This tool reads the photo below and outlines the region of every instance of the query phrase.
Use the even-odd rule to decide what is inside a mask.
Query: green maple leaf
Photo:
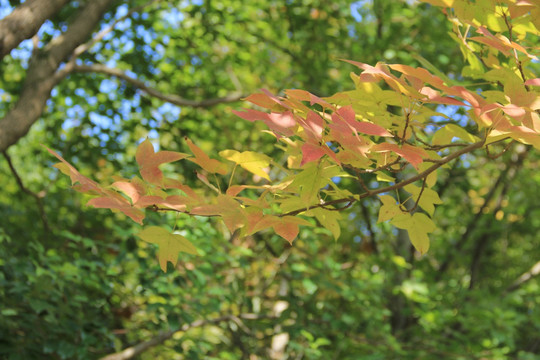
[[[379,198],[383,204],[379,211],[378,223],[384,222],[393,218],[398,215],[403,213],[399,207],[399,205],[393,197],[389,195],[380,195]]]
[[[330,165],[326,162],[318,163],[313,162],[305,165],[303,170],[295,176],[293,181],[286,190],[298,191],[300,199],[308,205],[318,200],[318,195],[320,190],[332,182],[331,178],[342,175],[343,173],[338,165]]]
[[[162,228],[155,226],[150,226],[138,233],[138,236],[145,241],[150,243],[157,244],[159,247],[158,256],[160,265],[163,271],[166,272],[167,266],[167,262],[170,261],[176,267],[179,252],[185,252],[189,254],[196,255],[198,250],[184,237],[177,234],[173,234]]]
[[[314,208],[309,211],[307,215],[313,214],[323,227],[324,227],[331,232],[336,241],[340,236],[341,232],[339,221],[341,218],[341,214],[337,211],[326,210],[321,208]]]
[[[426,215],[422,213],[415,213],[412,215],[408,213],[404,213],[394,217],[391,223],[398,228],[407,230],[409,235],[410,240],[413,245],[421,254],[425,254],[428,250],[430,245],[429,238],[427,234],[433,232],[436,228],[436,226],[432,220]]]
[[[419,200],[418,205],[423,209],[432,217],[435,209],[434,204],[442,204],[442,201],[438,195],[435,191],[426,187],[423,191],[421,195]],[[405,185],[404,190],[412,194],[413,195],[413,199],[415,202],[418,198],[421,191],[421,188],[412,184],[410,184],[406,186]]]

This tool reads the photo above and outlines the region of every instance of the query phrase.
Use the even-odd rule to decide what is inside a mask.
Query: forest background
[[[248,106],[240,100],[264,87],[274,93],[296,87],[324,97],[351,88],[349,73],[356,69],[338,59],[430,66],[450,76],[459,76],[465,60],[450,33],[452,26],[440,9],[413,1],[258,1],[53,1],[39,12],[51,20],[35,19],[37,34],[9,51],[7,42],[2,43],[0,127],[15,119],[34,123],[29,133],[12,140],[0,136],[0,175],[0,357],[11,359],[53,358],[58,359],[128,359],[139,355],[141,359],[392,359],[446,358],[459,359],[535,359],[540,353],[540,291],[538,286],[540,210],[535,197],[539,188],[538,153],[518,146],[491,160],[481,150],[453,162],[435,186],[443,202],[434,215],[438,228],[431,236],[431,251],[420,258],[414,251],[405,232],[377,222],[379,200],[367,199],[347,211],[338,242],[325,228],[304,228],[292,246],[270,231],[242,239],[233,237],[216,219],[150,214],[145,223],[177,229],[198,246],[200,257],[182,254],[176,267],[163,274],[156,259],[156,249],[135,236],[141,228],[122,215],[84,207],[87,198],[68,189],[70,182],[51,165],[55,162],[40,144],[56,149],[85,174],[97,180],[108,180],[114,173],[129,177],[138,172],[135,160],[136,145],[148,137],[158,149],[186,151],[183,136],[188,136],[210,155],[223,149],[254,150],[275,155],[274,138],[263,132],[264,126],[244,121],[231,112]],[[453,106],[441,106],[436,110],[467,127],[469,120]],[[18,1],[0,1],[0,18],[24,9]],[[190,183],[197,182],[193,167],[174,168]],[[61,64],[69,54],[74,62]]]

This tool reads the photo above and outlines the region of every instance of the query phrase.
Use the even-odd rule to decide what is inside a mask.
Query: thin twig
[[[116,77],[127,82],[151,96],[178,106],[188,106],[201,108],[210,107],[218,104],[234,102],[239,100],[246,96],[236,92],[234,92],[224,97],[199,100],[186,99],[176,95],[170,94],[165,94],[139,80],[116,68],[111,68],[101,64],[85,65],[79,65],[71,64],[67,69],[72,72],[95,73],[99,73],[111,76]]]
[[[509,293],[518,289],[524,284],[533,278],[539,275],[540,275],[540,261],[539,261],[533,265],[529,270],[521,275],[510,285],[506,288],[504,294],[502,295],[506,295]]]
[[[417,208],[422,195],[426,186],[426,181],[427,177],[423,178],[422,187],[418,195],[418,196],[414,205],[411,209],[407,210],[410,213],[414,212]]]
[[[363,217],[370,235],[370,240],[372,247],[373,251],[377,254],[379,252],[375,237],[375,233],[372,226],[370,216],[368,209],[362,201],[360,201],[360,206],[362,214]]]
[[[410,112],[406,112],[405,123],[404,129],[403,132],[401,139],[401,143],[403,144],[406,140],[406,132],[409,125],[410,117]]]
[[[276,215],[281,217],[286,216],[293,216],[314,208],[331,205],[336,205],[344,202],[357,201],[379,194],[399,189],[418,180],[422,179],[445,164],[457,158],[462,155],[473,151],[483,146],[485,142],[485,139],[479,141],[461,149],[438,160],[433,160],[434,164],[425,170],[414,176],[390,186],[367,191],[360,195],[355,197],[349,197],[330,201],[323,204],[316,204],[312,206],[291,211],[284,214]]]
[[[95,35],[94,37],[85,43],[80,45],[74,49],[69,59],[69,60],[63,68],[56,72],[54,76],[57,82],[61,80],[72,72],[75,64],[76,59],[81,55],[87,51],[93,46],[100,41],[109,33],[121,22],[130,17],[133,13],[137,12],[154,3],[161,0],[151,0],[141,5],[131,9],[123,16],[117,19],[108,26]]]
[[[515,141],[516,140],[513,140],[505,146],[502,151],[498,154],[491,155],[489,151],[489,146],[490,144],[486,146],[486,153],[488,157],[488,158],[493,160],[498,158],[504,154],[510,147]]]
[[[521,79],[522,77],[523,82],[526,82],[526,77],[525,77],[521,61],[519,59],[517,52],[517,51],[514,47],[513,51],[514,57],[516,64],[520,73]],[[503,11],[503,14],[504,20],[509,32],[509,41],[513,43],[513,36],[512,29],[513,29],[512,25],[508,19],[507,13]],[[531,91],[528,85],[524,85],[527,91]]]
[[[372,173],[388,169],[392,166],[397,164],[401,161],[401,157],[399,157],[399,158],[389,163],[378,167],[374,169],[364,169],[366,170],[359,169],[355,169],[360,173]]]
[[[84,44],[78,46],[73,52],[72,58],[76,58],[88,50],[94,45],[101,40],[116,27],[116,25],[130,17],[133,13],[138,12],[142,10],[148,6],[160,0],[150,0],[150,1],[135,7],[131,9],[123,16],[117,19],[107,27],[98,33],[90,40]]]
[[[25,193],[33,197],[35,200],[40,216],[41,221],[43,225],[44,231],[47,236],[50,232],[50,228],[44,208],[41,197],[26,187],[22,181],[22,180],[15,168],[13,164],[10,156],[8,155],[7,151],[3,151],[3,155],[7,162],[11,172],[13,175],[20,189]]]
[[[321,208],[331,211],[342,211],[347,209],[351,207],[354,203],[354,201],[349,201],[345,206],[337,208],[329,207],[326,206],[326,204],[321,204]]]

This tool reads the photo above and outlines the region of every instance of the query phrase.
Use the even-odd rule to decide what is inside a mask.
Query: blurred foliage
[[[198,257],[182,256],[177,268],[162,274],[156,259],[155,248],[134,236],[140,229],[118,214],[84,207],[85,198],[68,190],[68,181],[57,173],[40,143],[60,151],[84,173],[99,181],[119,172],[128,178],[135,173],[135,145],[147,136],[163,149],[186,151],[179,139],[188,134],[210,153],[227,148],[252,149],[271,154],[274,139],[229,112],[243,104],[223,104],[208,108],[177,107],[152,98],[117,79],[98,74],[73,74],[56,87],[41,120],[8,153],[24,186],[39,197],[44,207],[50,232],[45,230],[35,198],[22,190],[4,157],[0,162],[0,359],[95,359],[202,319],[210,323],[178,332],[172,338],[140,355],[140,359],[513,359],[528,360],[540,357],[540,290],[536,279],[509,293],[504,290],[540,258],[537,242],[540,231],[540,211],[535,198],[540,182],[538,154],[529,153],[513,176],[502,179],[508,190],[497,188],[493,203],[474,216],[499,175],[516,161],[511,151],[494,161],[470,156],[458,162],[437,185],[445,203],[434,214],[440,229],[432,237],[430,254],[418,259],[389,226],[376,224],[378,205],[375,199],[351,210],[338,243],[325,229],[304,229],[292,248],[270,232],[242,240],[231,239],[225,228],[209,219],[151,215],[146,223],[174,227],[194,242],[204,255]],[[447,33],[451,28],[439,10],[411,1],[282,0],[208,1],[158,1],[118,24],[113,32],[81,57],[83,63],[102,63],[125,71],[163,92],[197,100],[224,96],[235,90],[247,94],[266,87],[275,93],[287,88],[302,88],[323,96],[342,90],[352,68],[338,59],[418,65],[419,55],[447,74],[455,74],[462,66],[461,53]],[[17,98],[31,49],[27,41],[3,60],[0,78],[0,117]],[[74,1],[40,30],[42,44],[61,31],[77,6]],[[471,261],[477,240],[487,236],[475,285],[469,291]],[[143,2],[125,0],[104,16],[102,27]],[[194,168],[169,168],[182,175],[186,182],[194,181]],[[459,250],[455,247],[470,226],[468,240]],[[19,2],[1,1],[2,12]],[[447,272],[436,271],[451,256]],[[211,322],[222,315],[238,315],[223,321]],[[493,212],[500,197],[502,213]]]

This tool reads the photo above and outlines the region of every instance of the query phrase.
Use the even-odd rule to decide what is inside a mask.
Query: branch
[[[473,289],[477,282],[480,266],[480,261],[489,239],[488,233],[486,230],[476,242],[473,251],[470,268],[470,277],[469,290]],[[516,160],[509,165],[510,169],[508,177],[502,188],[496,205],[492,212],[495,215],[502,207],[503,200],[511,186],[512,182],[516,177],[529,151],[524,151],[519,153]]]
[[[246,96],[236,92],[234,92],[224,97],[201,100],[194,100],[186,99],[176,95],[164,94],[154,88],[148,86],[143,82],[128,75],[119,69],[109,67],[99,64],[95,64],[93,65],[71,65],[73,66],[69,69],[74,72],[87,73],[99,73],[116,77],[127,82],[143,91],[149,95],[178,106],[187,106],[203,108],[204,107],[210,107],[222,103],[228,103],[237,101]]]
[[[260,315],[248,313],[244,314],[241,314],[237,316],[233,315],[227,315],[218,317],[213,319],[201,320],[197,320],[189,324],[186,324],[179,328],[159,333],[158,335],[151,339],[140,343],[131,347],[129,347],[119,352],[102,357],[100,360],[127,360],[135,357],[153,347],[161,344],[172,337],[178,332],[185,332],[192,328],[201,327],[210,324],[216,324],[225,321],[237,321],[240,319],[252,320],[263,319],[270,319],[277,318],[277,316],[271,315]]]
[[[540,261],[539,261],[533,265],[528,271],[524,273],[510,285],[506,288],[505,292],[504,296],[505,295],[520,288],[521,286],[533,278],[539,275],[540,275]]]
[[[445,157],[438,160],[433,160],[434,164],[430,167],[422,172],[408,179],[387,187],[374,190],[370,191],[369,193],[365,193],[360,196],[361,199],[372,196],[378,194],[388,192],[394,190],[399,189],[418,180],[422,179],[436,170],[440,167],[464,154],[468,153],[480,148],[485,144],[485,140],[481,140],[481,141],[471,144]]]
[[[417,208],[419,204],[419,202],[424,191],[426,186],[426,178],[424,178],[423,181],[421,189],[416,200],[414,205],[411,209],[405,210],[406,212],[413,213]]]
[[[51,91],[61,79],[55,76],[60,64],[70,56],[76,47],[85,41],[90,35],[113,0],[95,0],[86,2],[86,6],[80,10],[74,20],[65,32],[50,41],[41,51],[37,52],[31,57],[25,80],[22,87],[18,100],[10,110],[0,122],[0,153],[15,143],[28,132],[30,128],[40,117],[50,96]]]
[[[31,196],[35,199],[43,226],[46,235],[50,234],[50,228],[41,198],[39,195],[33,192],[24,185],[21,178],[15,168],[10,157],[5,150],[3,154],[14,177],[20,189],[25,193]]]
[[[89,41],[79,46],[74,50],[70,61],[73,61],[79,56],[90,49],[94,45],[98,42],[102,40],[105,36],[113,30],[117,24],[121,22],[130,17],[133,13],[138,12],[160,0],[151,0],[141,5],[131,9],[123,16],[117,19],[107,27],[102,30],[98,33]]]
[[[368,231],[370,235],[370,244],[372,247],[373,251],[378,255],[379,251],[376,240],[375,236],[376,236],[372,226],[371,221],[370,215],[367,208],[364,203],[360,201],[360,204],[362,215],[366,224]]]
[[[447,271],[450,264],[453,261],[454,255],[460,251],[468,240],[477,226],[480,219],[484,211],[495,194],[497,190],[507,176],[509,172],[516,163],[514,163],[507,166],[501,173],[496,181],[487,194],[482,205],[468,224],[465,232],[453,248],[454,251],[450,252],[445,260],[441,265],[438,270],[435,277],[436,281],[440,280],[443,274]],[[526,151],[518,156],[521,156],[527,152]]]
[[[464,148],[438,160],[432,160],[435,164],[422,172],[406,180],[401,181],[391,186],[372,190],[370,190],[364,185],[365,192],[358,196],[352,196],[320,203],[287,212],[288,213],[276,214],[274,215],[278,217],[294,216],[315,208],[322,208],[327,210],[340,211],[350,207],[355,203],[369,197],[382,193],[388,192],[399,189],[418,180],[424,179],[435,170],[453,160],[466,153],[468,153],[483,146],[486,140],[481,140],[481,141],[471,144]],[[210,217],[221,216],[216,214],[210,215],[204,215],[192,214],[188,211],[183,211],[171,208],[160,208],[155,205],[145,208],[152,211],[177,212],[192,216],[192,215]],[[341,204],[343,203],[347,203],[344,207],[336,208],[330,208],[328,207]],[[423,191],[422,191],[417,200],[418,202]]]
[[[60,11],[69,0],[28,0],[15,8],[12,12],[0,21],[0,60],[8,54],[24,40],[30,38],[35,35],[43,23],[48,19]]]
[[[434,164],[430,167],[422,172],[408,179],[402,181],[390,186],[367,191],[359,196],[355,197],[349,197],[335,200],[291,211],[287,213],[278,215],[279,217],[288,216],[293,216],[309,210],[310,209],[324,207],[330,205],[336,205],[344,202],[357,201],[382,193],[389,192],[403,187],[416,181],[424,178],[440,167],[464,154],[471,152],[483,146],[486,140],[481,140],[481,141],[468,145],[460,150],[448,155],[445,157],[438,160],[433,160]]]
[[[514,48],[513,50],[514,58],[522,79],[524,83],[525,83],[527,79],[526,78],[524,74],[522,64],[518,57],[517,50]],[[507,26],[509,32],[509,36],[508,38],[510,42],[513,42],[513,27],[510,21],[509,21],[507,13],[503,11],[504,19],[505,23]],[[525,85],[524,86],[527,91],[531,91],[530,90],[529,86]]]

